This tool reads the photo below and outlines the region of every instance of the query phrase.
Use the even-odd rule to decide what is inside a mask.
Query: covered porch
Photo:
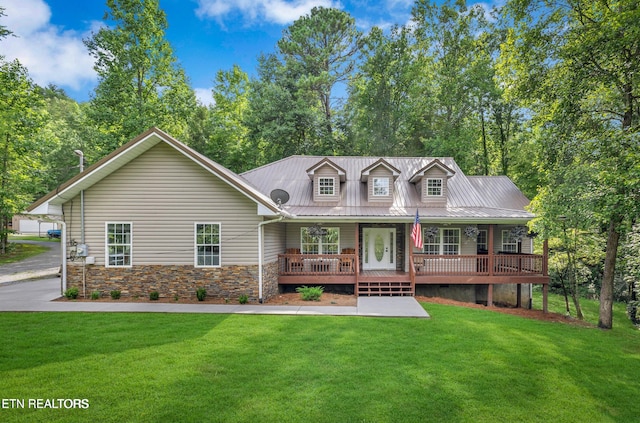
[[[395,259],[395,269],[372,269],[363,262],[368,249],[373,248],[373,243],[369,247],[361,225],[356,224],[354,244],[356,248],[345,248],[336,254],[302,254],[298,248],[288,248],[285,253],[278,255],[278,284],[283,285],[345,285],[353,285],[355,295],[415,295],[417,285],[485,285],[487,289],[487,305],[493,305],[493,285],[517,285],[517,306],[521,306],[521,284],[541,284],[543,288],[543,310],[547,311],[548,275],[548,248],[545,240],[543,254],[496,252],[493,243],[494,225],[488,225],[488,249],[479,254],[434,255],[415,250],[407,236],[410,225],[393,225],[395,241],[392,249]]]

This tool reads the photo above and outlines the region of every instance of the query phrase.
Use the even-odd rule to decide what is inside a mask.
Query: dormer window
[[[318,177],[318,196],[335,196],[335,178],[329,177]]]
[[[312,188],[313,201],[325,203],[335,203],[340,201],[341,195],[341,183],[346,181],[346,171],[327,158],[325,158],[306,171],[311,180]]]
[[[409,182],[416,184],[417,191],[421,198],[422,203],[427,207],[432,207],[439,208],[447,206],[448,189],[448,181],[454,176],[455,172],[438,159],[433,159],[429,164],[418,171],[409,179]]]
[[[373,177],[373,196],[378,197],[389,197],[389,178],[383,177],[384,178],[377,177]]]
[[[426,188],[427,192],[426,193],[427,197],[442,197],[443,179],[441,178],[428,178],[426,182]]]

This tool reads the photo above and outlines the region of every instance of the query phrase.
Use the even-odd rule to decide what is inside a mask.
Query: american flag
[[[419,217],[419,213],[417,209],[414,223],[412,228],[411,237],[416,248],[423,249],[423,242],[421,225]]]

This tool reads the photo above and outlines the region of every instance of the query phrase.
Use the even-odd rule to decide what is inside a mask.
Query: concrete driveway
[[[0,283],[13,282],[56,275],[59,271],[61,264],[61,246],[59,242],[36,241],[11,241],[17,243],[34,244],[44,246],[48,248],[46,252],[29,258],[19,262],[11,263],[0,266]]]

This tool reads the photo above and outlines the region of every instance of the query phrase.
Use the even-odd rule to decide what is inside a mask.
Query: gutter
[[[259,222],[258,227],[258,249],[259,247],[258,256],[258,265],[259,299],[259,303],[262,304],[263,302],[263,245],[263,228],[265,225],[280,222],[284,219],[284,215],[280,215],[277,219]]]

